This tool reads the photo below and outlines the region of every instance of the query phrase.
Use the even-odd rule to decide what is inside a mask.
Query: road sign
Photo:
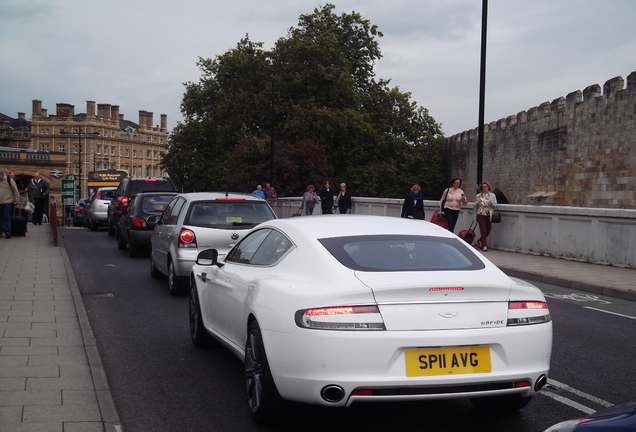
[[[75,190],[76,192],[75,186],[76,180],[72,179],[62,179],[61,182],[61,197],[64,205],[73,205],[75,201]]]

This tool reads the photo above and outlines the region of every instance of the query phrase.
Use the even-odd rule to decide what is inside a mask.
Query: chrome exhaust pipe
[[[544,388],[547,383],[547,376],[545,375],[541,375],[537,380],[535,384],[535,391],[539,392],[540,390]]]
[[[326,385],[321,391],[321,397],[327,402],[331,403],[335,403],[340,401],[344,398],[345,394],[344,389],[337,385]]]

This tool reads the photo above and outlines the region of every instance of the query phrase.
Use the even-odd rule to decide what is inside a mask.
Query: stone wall
[[[509,117],[484,125],[484,149],[483,180],[489,181],[493,190],[498,188],[512,204],[544,204],[561,206],[636,209],[636,71],[628,76],[626,89],[622,76],[607,81],[602,90],[598,84],[587,87],[583,92],[577,91]],[[451,175],[464,179],[464,188],[469,194],[477,179],[478,128],[454,135],[446,140],[451,164]]]
[[[499,205],[502,222],[496,225],[488,238],[488,249],[496,249],[621,267],[636,268],[636,210],[620,209],[607,209],[561,206],[511,205]],[[352,197],[353,214],[400,217],[403,199]],[[271,206],[279,218],[287,218],[295,214],[302,202],[301,196],[292,198],[280,198]],[[471,201],[460,213],[455,232],[468,228],[473,220],[473,205]],[[439,206],[439,201],[424,200],[424,206],[427,221]],[[301,217],[336,217],[332,215],[321,216],[319,208],[314,215]]]

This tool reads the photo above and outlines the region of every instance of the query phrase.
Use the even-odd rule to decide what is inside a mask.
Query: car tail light
[[[547,303],[539,301],[513,301],[509,303],[509,308],[507,325],[511,326],[528,325],[545,323],[551,321],[551,317],[548,308]]]
[[[120,211],[124,211],[127,209],[129,202],[129,197],[121,197],[119,201],[119,206],[118,206]]]
[[[101,189],[100,191],[98,191],[96,195],[96,199],[100,199],[101,200],[102,193]]]
[[[75,209],[76,212],[80,212],[84,209],[80,206],[76,206]]]
[[[132,221],[132,225],[137,228],[144,228],[147,226],[146,221],[144,218],[137,216],[135,216]]]
[[[193,231],[188,229],[181,229],[178,240],[178,247],[183,248],[197,248],[196,237]]]
[[[369,306],[344,306],[320,308],[301,310],[296,313],[296,322],[299,327],[311,329],[336,330],[386,330],[382,317],[377,306],[373,305]]]

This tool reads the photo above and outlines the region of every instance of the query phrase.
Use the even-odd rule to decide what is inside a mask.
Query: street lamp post
[[[242,76],[226,73],[220,73],[216,76],[230,79],[235,78],[248,79],[252,79],[270,81],[271,85],[270,104],[271,104],[270,123],[270,151],[269,182],[273,185],[274,157],[274,150],[275,128],[275,80],[272,78],[252,76]]]
[[[99,132],[82,133],[81,128],[78,128],[78,132],[68,132],[61,130],[58,132],[62,135],[77,135],[79,144],[78,148],[79,154],[78,153],[79,161],[79,174],[78,178],[79,182],[78,183],[79,189],[78,200],[81,196],[82,192],[82,135],[86,136],[87,135],[99,135]]]

